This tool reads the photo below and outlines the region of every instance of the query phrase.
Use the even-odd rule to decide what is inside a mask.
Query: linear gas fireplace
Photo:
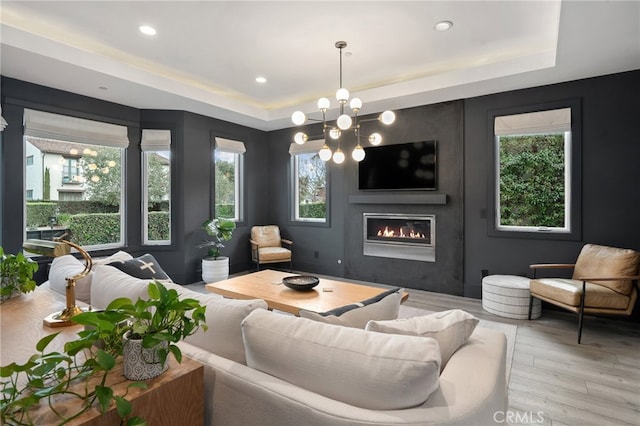
[[[367,256],[373,256],[435,262],[435,215],[386,214],[382,213],[363,213],[363,254]]]

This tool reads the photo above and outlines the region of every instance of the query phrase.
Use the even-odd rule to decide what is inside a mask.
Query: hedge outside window
[[[214,214],[216,218],[227,218],[239,222],[243,220],[242,207],[243,154],[247,151],[246,150],[243,142],[215,137],[214,166],[215,191],[214,196]]]
[[[320,159],[318,152],[324,143],[323,139],[314,141],[307,141],[304,145],[292,144],[289,151],[292,157],[292,221],[327,223],[327,170],[326,163]]]
[[[24,144],[25,156],[33,156],[34,164],[25,168],[25,193],[32,194],[32,200],[25,200],[25,237],[47,239],[67,233],[66,238],[88,249],[119,247],[124,244],[124,198],[123,181],[124,171],[122,167],[125,150],[128,146],[127,127],[67,116],[25,109],[24,122]]]
[[[493,120],[494,138],[494,223],[493,232],[551,234],[556,238],[563,235],[575,237],[579,232],[580,197],[575,191],[579,191],[579,162],[579,148],[573,145],[579,142],[575,138],[572,129],[572,107],[564,107],[516,114],[495,116]]]
[[[171,245],[171,153],[170,149],[171,141],[171,130],[161,130],[143,129],[141,138],[142,162],[143,226],[143,245]]]

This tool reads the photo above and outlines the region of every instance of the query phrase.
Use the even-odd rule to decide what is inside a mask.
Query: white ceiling
[[[339,39],[349,42],[343,57],[343,85],[364,101],[363,114],[402,108],[631,70],[640,68],[640,1],[492,1],[287,1],[0,1],[0,70],[2,75],[143,109],[178,109],[215,117],[264,130],[291,127],[290,114],[297,109],[313,114],[318,96],[332,98],[339,85],[339,51],[334,45]],[[453,21],[452,30],[436,33],[434,24],[442,20]],[[146,23],[159,31],[154,38],[141,34],[137,28]],[[255,83],[256,76],[267,77],[267,84]]]

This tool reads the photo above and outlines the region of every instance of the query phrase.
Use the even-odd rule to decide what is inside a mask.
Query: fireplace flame
[[[400,228],[398,233],[396,236],[396,231],[393,229],[389,229],[389,227],[385,225],[384,229],[377,230],[377,237],[396,238],[411,238],[422,239],[427,238],[425,234],[418,232],[412,229],[408,233],[405,233],[403,227]]]

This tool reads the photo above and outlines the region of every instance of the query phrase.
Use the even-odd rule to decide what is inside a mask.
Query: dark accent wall
[[[2,135],[1,155],[2,245],[7,252],[16,252],[21,249],[23,237],[23,217],[24,189],[20,179],[16,180],[16,176],[22,176],[24,159],[22,122],[24,107],[128,126],[130,143],[126,160],[126,245],[121,248],[135,255],[151,252],[173,280],[179,283],[199,282],[201,271],[200,259],[206,255],[206,249],[197,249],[196,245],[208,236],[200,226],[212,214],[213,193],[211,176],[212,166],[212,138],[218,136],[243,141],[247,149],[245,156],[245,215],[232,240],[227,243],[222,254],[230,256],[230,269],[233,274],[250,268],[249,231],[251,224],[266,222],[268,207],[266,178],[267,170],[267,133],[221,120],[181,111],[141,110],[8,78],[2,76],[1,83],[3,115],[9,123]],[[174,226],[171,246],[142,246],[141,225],[141,162],[140,137],[142,128],[169,129],[172,133],[172,219]],[[46,280],[46,268],[40,267],[38,282]],[[94,256],[105,255],[115,250],[92,252]],[[43,266],[51,259],[40,259]]]
[[[363,135],[376,129],[380,131],[387,145],[436,139],[438,143],[438,191],[402,191],[401,194],[427,197],[436,194],[445,194],[447,201],[445,205],[422,202],[395,205],[392,196],[400,192],[359,191],[357,163],[350,158],[350,152],[356,144],[346,136],[342,147],[348,157],[341,166],[329,161],[330,222],[326,227],[290,223],[290,194],[287,190],[290,164],[289,146],[297,129],[289,129],[270,133],[270,161],[269,180],[273,203],[271,220],[281,226],[294,242],[294,269],[418,289],[463,295],[463,105],[462,100],[396,111],[398,120],[390,127],[363,124]],[[436,263],[368,256],[363,256],[363,212],[381,213],[436,214]],[[377,204],[362,204],[354,201],[352,195],[374,194],[382,200]],[[308,126],[309,134],[316,134],[317,127]]]
[[[640,70],[618,74],[474,98],[465,100],[465,296],[481,297],[481,270],[486,269],[493,274],[529,274],[528,264],[546,262],[573,263],[585,242],[640,250],[640,227],[638,223],[640,208],[640,150],[638,121],[640,114]],[[568,241],[487,236],[487,206],[493,201],[488,198],[488,186],[492,184],[490,177],[489,151],[492,141],[489,137],[489,111],[577,98],[582,101],[582,241]]]

